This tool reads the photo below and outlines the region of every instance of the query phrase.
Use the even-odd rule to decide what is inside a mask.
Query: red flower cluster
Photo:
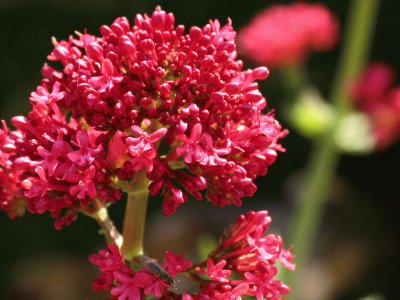
[[[355,106],[366,113],[372,121],[373,127],[373,131],[376,142],[375,148],[379,150],[384,149],[394,142],[400,139],[400,87],[394,87],[394,73],[390,67],[382,63],[371,63],[365,71],[352,86],[352,96]]]
[[[125,17],[117,18],[112,25],[100,27],[101,37],[85,33],[61,42],[53,41],[55,47],[47,59],[62,66],[58,69],[47,64],[42,68],[43,78],[40,85],[30,98],[33,107],[28,117],[13,117],[12,124],[17,128],[1,138],[0,174],[6,174],[10,168],[16,168],[15,173],[0,176],[3,198],[9,199],[15,193],[24,197],[29,211],[33,213],[51,212],[58,229],[75,219],[79,211],[91,211],[94,202],[114,202],[120,198],[121,192],[142,169],[152,182],[149,188],[152,195],[164,194],[163,212],[170,214],[191,195],[200,201],[203,189],[213,205],[240,205],[243,197],[253,195],[256,190],[253,180],[260,175],[264,175],[282,148],[277,142],[285,133],[272,114],[262,114],[261,110],[266,108],[266,101],[258,89],[257,81],[268,77],[268,70],[264,67],[242,71],[242,61],[237,60],[235,37],[230,21],[223,28],[216,19],[202,28],[191,27],[186,35],[184,25],[174,26],[174,15],[157,8],[151,16],[137,15],[132,26]],[[9,175],[16,177],[11,188],[4,184]],[[7,204],[0,207],[10,212]]]
[[[289,250],[284,250],[281,237],[271,234],[265,235],[271,222],[270,218],[267,211],[251,211],[237,218],[237,222],[225,231],[225,236],[221,241],[219,247],[212,251],[209,255],[206,266],[200,267],[196,267],[194,271],[197,276],[205,275],[204,281],[200,283],[202,292],[182,299],[222,299],[226,300],[231,299],[238,299],[241,295],[255,296],[259,300],[266,298],[272,300],[281,299],[281,295],[289,293],[290,289],[280,281],[274,279],[277,274],[277,270],[275,263],[279,260],[286,269],[294,270],[295,266],[291,261],[294,257]]]
[[[278,300],[283,295],[289,293],[290,289],[280,281],[275,279],[277,271],[275,264],[279,260],[286,269],[294,270],[295,266],[291,261],[294,257],[289,250],[284,250],[280,236],[271,234],[265,235],[271,222],[267,211],[251,212],[240,216],[234,225],[226,230],[225,235],[218,247],[210,253],[207,261],[191,267],[191,262],[183,260],[182,256],[177,257],[170,253],[166,253],[166,261],[161,265],[173,279],[177,273],[187,272],[200,288],[200,292],[177,294],[177,290],[172,290],[169,284],[150,272],[144,267],[135,272],[123,261],[123,257],[115,245],[109,245],[108,250],[101,250],[98,255],[91,255],[90,259],[93,264],[99,267],[101,275],[93,284],[94,291],[109,290],[116,299],[123,299],[134,300],[141,299],[142,294],[154,296],[158,298],[171,299],[198,300],[206,299],[225,300],[236,300],[245,295],[254,296],[259,300],[263,299]]]
[[[20,173],[14,164],[11,163],[8,158],[14,152],[14,147],[8,143],[12,141],[8,135],[8,129],[6,123],[2,120],[2,125],[3,129],[0,129],[0,145],[9,144],[11,147],[4,147],[0,148],[0,209],[6,211],[10,219],[23,214],[25,210],[25,204],[24,197],[18,191],[19,177]]]
[[[143,293],[146,295],[152,295],[158,298],[169,299],[176,299],[176,293],[169,289],[170,283],[166,282],[161,278],[155,274],[151,273],[146,267],[142,266],[138,270],[134,271],[124,259],[117,246],[113,244],[109,244],[107,250],[100,250],[98,254],[93,254],[88,257],[92,264],[98,266],[101,273],[98,279],[93,282],[92,287],[96,291],[108,290],[115,299],[140,300]],[[186,271],[191,265],[190,260],[184,260],[182,255],[175,256],[172,252],[166,252],[165,257],[165,262],[160,266],[173,278],[179,273]]]
[[[270,7],[258,14],[250,24],[241,30],[238,39],[241,53],[247,56],[256,62],[264,64],[270,67],[284,67],[301,64],[307,57],[311,51],[321,51],[330,49],[335,45],[338,40],[339,34],[339,27],[336,17],[324,6],[320,4],[296,3],[288,5],[277,5]]]
[[[85,128],[85,123],[80,123],[72,117],[67,121],[67,117],[61,111],[57,104],[49,100],[48,106],[42,102],[34,103],[32,110],[29,114],[29,118],[23,117],[13,117],[12,124],[18,129],[10,132],[2,146],[3,151],[7,151],[7,159],[4,165],[15,167],[15,172],[9,174],[17,174],[15,182],[11,189],[5,185],[6,192],[12,192],[23,197],[27,203],[27,208],[29,212],[40,214],[49,211],[56,220],[55,227],[59,229],[73,221],[80,210],[91,210],[94,199],[113,202],[120,197],[120,191],[113,189],[110,175],[112,170],[106,160],[105,152],[101,144],[95,141],[101,134],[92,128]],[[37,94],[33,93],[30,100],[34,101]],[[61,215],[63,209],[67,209],[64,215]]]

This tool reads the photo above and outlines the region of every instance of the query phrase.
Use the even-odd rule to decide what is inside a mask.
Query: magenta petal
[[[198,141],[200,139],[202,131],[202,127],[200,123],[196,123],[193,127],[190,136],[190,140],[193,142]]]
[[[99,77],[94,77],[90,78],[89,82],[93,88],[102,92],[106,90],[109,83],[109,80],[104,76],[97,76]]]
[[[161,128],[159,129],[153,133],[148,137],[148,141],[151,143],[154,143],[158,141],[163,137],[164,137],[167,132],[167,128]]]
[[[45,171],[44,171],[43,167],[39,166],[35,168],[35,172],[37,173],[39,177],[42,181],[47,182],[46,175]]]
[[[103,60],[102,65],[102,74],[107,77],[110,78],[114,73],[114,67],[110,59],[107,58]]]

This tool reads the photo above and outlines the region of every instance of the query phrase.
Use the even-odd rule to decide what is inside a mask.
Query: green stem
[[[87,210],[80,210],[80,214],[81,213],[87,216],[96,220],[101,228],[100,232],[105,236],[107,243],[112,243],[116,244],[119,248],[122,246],[123,238],[111,219],[109,217],[108,211],[104,204],[98,199],[94,199],[94,205],[93,209]]]
[[[300,295],[300,289],[301,279],[304,275],[304,270],[310,256],[315,235],[320,219],[322,208],[327,197],[330,185],[335,173],[335,169],[339,158],[339,154],[333,143],[333,133],[335,125],[315,144],[306,169],[304,185],[299,195],[298,204],[290,225],[288,242],[294,245],[294,252],[296,256],[297,272],[284,271],[281,278],[292,288],[292,292],[287,299],[299,299],[296,294]],[[378,9],[379,0],[353,0],[351,6],[342,52],[332,91],[331,100],[337,112],[337,121],[348,111],[348,83],[363,67],[367,59]]]
[[[126,259],[130,260],[139,255],[143,254],[143,242],[145,225],[147,206],[149,192],[147,188],[149,182],[146,177],[146,173],[144,169],[136,175],[132,183],[135,188],[135,192],[128,193],[128,196],[123,225],[123,242],[121,250],[124,254]]]
[[[306,71],[302,66],[296,65],[294,66],[288,67],[280,69],[279,72],[284,81],[287,86],[286,86],[290,93],[290,99],[294,99],[295,100],[297,99],[298,95],[305,85],[309,85],[309,81],[307,72]]]
[[[299,196],[296,209],[289,228],[289,233],[288,242],[294,245],[294,249],[296,268],[295,273],[284,269],[282,278],[286,284],[290,286],[293,291],[287,299],[298,299],[294,296],[298,293],[299,287],[299,281],[304,275],[303,271],[309,259],[316,230],[319,223],[322,208],[327,197],[330,185],[334,175],[334,171],[339,157],[339,155],[335,149],[330,135],[324,137],[317,141],[308,163],[304,184]]]
[[[107,242],[116,244],[119,248],[122,246],[123,238],[122,236],[116,228],[113,223],[109,217],[108,213],[107,208],[103,207],[96,212],[93,216],[97,221],[101,228],[101,230],[105,237]]]
[[[284,68],[280,69],[279,72],[283,82],[285,83],[285,89],[287,92],[287,94],[283,96],[286,101],[283,101],[281,106],[284,118],[290,122],[292,121],[291,115],[292,109],[294,102],[298,100],[302,90],[310,85],[309,82],[307,73],[305,69],[297,65],[296,66]]]
[[[350,109],[350,104],[348,92],[349,84],[362,70],[369,56],[370,48],[379,9],[380,0],[353,0],[351,4],[350,12],[346,27],[346,33],[339,65],[336,71],[335,78],[330,99],[337,109],[339,114],[343,115]]]

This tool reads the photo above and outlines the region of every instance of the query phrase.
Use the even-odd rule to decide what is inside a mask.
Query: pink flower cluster
[[[20,173],[14,164],[9,161],[9,157],[13,151],[13,147],[9,148],[5,147],[0,148],[0,209],[6,211],[10,219],[14,217],[23,215],[25,208],[25,203],[23,195],[20,194],[18,190],[19,178]],[[2,125],[3,129],[0,129],[0,145],[4,145],[9,143],[11,141],[8,135],[8,129],[6,123],[2,120]]]
[[[100,250],[98,254],[93,254],[88,257],[92,264],[99,267],[101,274],[92,284],[93,289],[98,292],[104,290],[109,291],[114,299],[138,300],[142,299],[142,294],[151,295],[158,298],[167,299],[176,299],[176,294],[173,290],[169,289],[170,283],[164,281],[159,277],[151,272],[143,266],[139,267],[139,270],[134,271],[124,259],[117,246],[113,244],[109,244],[107,250]],[[173,279],[177,274],[187,270],[191,265],[190,260],[183,260],[183,255],[176,256],[170,252],[166,252],[165,257],[165,261],[161,266]]]
[[[320,4],[311,4],[299,2],[287,5],[277,5],[267,8],[256,16],[252,22],[240,31],[238,39],[240,52],[247,56],[256,62],[267,65],[269,67],[285,67],[302,64],[311,51],[322,51],[330,49],[337,43],[339,36],[339,26],[336,17],[324,6]]]
[[[373,131],[376,141],[376,149],[381,150],[386,148],[393,143],[400,139],[400,87],[394,87],[394,73],[390,67],[382,63],[371,63],[360,77],[353,83],[352,90],[352,96],[355,106],[366,113],[372,121],[373,127]]]
[[[281,295],[289,293],[290,289],[280,281],[273,278],[277,275],[276,261],[280,261],[284,267],[291,270],[295,270],[295,265],[291,262],[294,257],[289,250],[284,250],[281,237],[271,234],[265,235],[271,222],[270,218],[267,211],[251,211],[237,218],[236,223],[226,230],[218,248],[212,251],[209,255],[206,266],[201,266],[194,269],[198,276],[201,274],[207,276],[201,284],[201,292],[193,296],[188,296],[183,299],[239,299],[238,297],[243,295],[256,296],[257,300],[266,299],[281,299]]]
[[[267,211],[251,211],[239,217],[233,225],[225,231],[225,235],[221,241],[220,245],[209,254],[207,261],[191,266],[191,262],[167,252],[165,261],[161,266],[169,273],[172,278],[178,273],[186,272],[198,284],[200,289],[198,292],[178,294],[179,289],[173,291],[168,283],[143,268],[138,271],[134,271],[123,261],[123,257],[115,245],[109,245],[108,250],[101,250],[98,254],[90,256],[91,263],[99,267],[101,275],[93,284],[94,290],[110,290],[115,299],[140,300],[142,293],[164,299],[200,300],[206,299],[225,300],[236,300],[243,296],[255,296],[257,300],[266,299],[274,300],[282,299],[282,295],[289,293],[290,289],[279,280],[274,279],[277,274],[276,262],[280,261],[285,268],[294,270],[296,266],[292,262],[293,256],[289,250],[284,250],[280,236],[266,233],[271,222]]]
[[[42,70],[43,78],[40,85],[30,98],[32,109],[27,117],[18,116],[11,119],[16,131],[2,131],[0,169],[2,209],[9,211],[10,194],[20,195],[26,201],[28,210],[33,213],[51,212],[58,229],[75,219],[79,211],[92,211],[96,203],[112,203],[120,198],[121,192],[141,171],[152,181],[149,187],[151,195],[164,195],[163,211],[169,215],[191,195],[199,200],[203,198],[202,189],[213,205],[240,205],[243,197],[253,195],[256,190],[254,180],[257,176],[264,175],[277,156],[277,151],[284,151],[277,140],[285,135],[272,113],[262,114],[267,102],[258,89],[257,81],[268,77],[268,70],[264,67],[243,71],[242,62],[237,57],[234,32],[230,21],[223,27],[216,19],[202,28],[192,26],[186,34],[183,25],[175,26],[174,15],[157,8],[152,15],[136,15],[133,26],[125,17],[117,18],[110,26],[104,25],[100,27],[100,37],[85,32],[60,42],[53,39],[54,49],[48,57],[52,66],[45,64]],[[5,183],[10,175],[14,177],[13,183]]]
[[[101,135],[92,128],[85,128],[85,123],[80,123],[72,117],[67,121],[67,117],[56,104],[49,100],[49,103],[35,102],[39,94],[33,93],[31,99],[34,106],[28,117],[14,117],[11,122],[17,129],[9,133],[2,145],[2,150],[8,154],[2,158],[7,160],[2,164],[4,170],[10,169],[15,172],[10,172],[7,176],[15,176],[15,180],[11,188],[6,186],[11,184],[5,177],[4,187],[7,193],[14,192],[15,196],[20,195],[25,199],[28,212],[41,214],[47,211],[56,219],[55,227],[59,229],[73,221],[80,210],[92,210],[94,198],[104,202],[109,201],[113,202],[120,198],[120,191],[113,189],[110,175],[112,171],[106,159],[104,150],[101,144],[95,141]],[[62,216],[63,209],[66,210]]]

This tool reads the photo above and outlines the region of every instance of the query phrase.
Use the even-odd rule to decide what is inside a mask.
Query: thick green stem
[[[290,225],[288,242],[293,244],[296,257],[297,271],[293,272],[284,271],[281,278],[291,287],[293,291],[287,299],[299,299],[301,279],[311,253],[313,242],[319,222],[322,209],[328,195],[330,184],[334,176],[339,154],[333,143],[333,135],[334,127],[317,141],[311,154],[306,171],[304,185],[299,195],[298,204]],[[348,111],[348,85],[350,81],[363,67],[368,56],[373,30],[378,10],[379,0],[353,0],[351,6],[342,53],[332,91],[331,100],[337,112],[337,121]]]
[[[133,187],[135,188],[135,192],[128,193],[128,196],[123,225],[123,242],[121,250],[124,254],[126,259],[130,260],[139,255],[143,254],[143,243],[147,206],[149,192],[147,188],[149,183],[146,177],[146,173],[144,169],[136,175],[133,182]]]

